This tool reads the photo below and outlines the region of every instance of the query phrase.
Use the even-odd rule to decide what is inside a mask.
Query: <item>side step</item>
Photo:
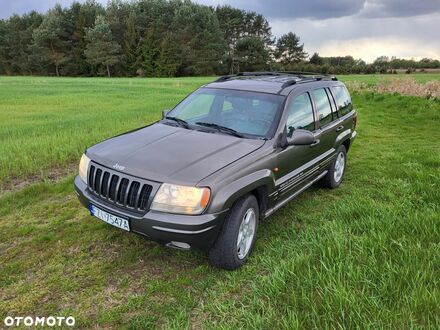
[[[307,184],[304,187],[297,191],[289,197],[273,207],[274,208],[268,209],[265,213],[265,218],[269,216],[277,210],[289,202],[296,197],[301,193],[307,189],[316,182],[325,176],[328,172],[328,170],[326,170],[323,172]]]

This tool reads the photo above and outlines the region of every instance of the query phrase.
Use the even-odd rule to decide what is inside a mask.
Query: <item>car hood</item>
[[[235,161],[253,152],[265,144],[265,140],[244,139],[229,135],[192,130],[158,123],[151,125],[104,141],[88,149],[87,154],[93,161],[113,169],[125,167],[122,172],[128,174],[142,178],[159,182],[166,182],[187,185],[196,185],[199,181]]]

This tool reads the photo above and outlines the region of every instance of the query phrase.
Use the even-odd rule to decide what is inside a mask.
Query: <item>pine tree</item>
[[[124,46],[124,50],[127,68],[130,75],[134,75],[135,71],[140,68],[140,46],[139,48],[140,38],[139,31],[136,20],[136,11],[131,11],[126,23],[125,39]]]
[[[90,28],[86,30],[86,38],[87,44],[85,54],[88,62],[93,65],[103,65],[106,69],[108,77],[111,77],[110,68],[120,62],[121,58],[120,52],[122,47],[117,42],[113,41],[112,32],[109,25],[103,16],[100,15],[96,18],[94,27]]]
[[[310,58],[309,62],[312,64],[318,65],[322,65],[323,63],[323,58],[319,56],[319,55],[316,51]]]
[[[276,46],[275,57],[284,65],[288,65],[299,62],[303,60],[307,57],[307,53],[304,50],[304,44],[300,44],[300,38],[295,34],[291,32],[287,34],[283,34],[278,40]]]
[[[85,3],[73,2],[69,10],[73,28],[71,39],[72,39],[72,59],[69,63],[70,71],[68,72],[75,74],[90,74],[91,72],[90,64],[86,60],[84,52],[87,43],[85,39],[86,34],[86,30],[94,25],[97,16],[104,13],[103,7],[99,4],[93,1],[86,1]]]
[[[147,32],[144,38],[141,49],[141,66],[146,76],[155,76],[156,72],[156,62],[159,56],[160,50],[159,40],[155,35],[155,28],[150,28]]]
[[[60,76],[59,67],[68,61],[70,57],[69,55],[71,42],[69,39],[69,35],[67,31],[65,18],[61,6],[56,6],[53,10],[49,11],[38,28],[34,30],[33,35],[34,44],[55,67],[56,75]]]
[[[269,59],[269,52],[265,45],[264,40],[258,37],[254,36],[249,36],[239,39],[236,45],[236,60],[239,64],[239,70],[244,71],[255,71],[266,70],[268,65]]]
[[[156,72],[156,76],[172,77],[176,75],[178,69],[181,64],[177,55],[177,48],[175,47],[175,43],[172,39],[171,34],[167,33],[163,39],[160,44],[160,49],[158,58],[155,62]]]

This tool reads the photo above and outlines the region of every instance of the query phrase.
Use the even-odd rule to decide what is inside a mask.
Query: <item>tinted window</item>
[[[233,129],[240,133],[258,136],[269,137],[275,129],[277,124],[281,107],[285,99],[283,96],[270,94],[241,91],[201,88],[192,94],[171,111],[167,116],[183,119],[189,123],[195,125],[199,122],[215,124]]]
[[[327,94],[325,90],[323,89],[319,89],[312,91],[312,93],[316,107],[316,111],[320,125],[321,126],[322,126],[331,122],[332,120],[332,113],[331,108]]]
[[[202,118],[208,115],[213,103],[214,99],[214,95],[204,94],[193,94],[180,104],[179,118],[186,120],[189,120],[195,118]]]
[[[313,111],[310,98],[307,92],[303,94],[298,96],[289,104],[288,109],[288,115],[286,127],[290,137],[294,129],[305,129],[311,131],[315,130],[314,122],[314,118]]]
[[[352,104],[350,96],[348,92],[345,87],[341,86],[337,86],[339,87],[332,87],[331,90],[335,99],[339,116],[342,116],[348,113],[353,109]]]

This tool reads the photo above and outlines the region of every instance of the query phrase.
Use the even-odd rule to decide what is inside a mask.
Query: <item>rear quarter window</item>
[[[318,89],[311,92],[314,100],[317,114],[320,126],[321,127],[333,121],[331,106],[326,92],[324,89]]]
[[[331,87],[331,91],[335,99],[337,110],[337,111],[340,117],[350,112],[353,108],[351,98],[347,90],[344,86],[338,86],[334,87]]]

